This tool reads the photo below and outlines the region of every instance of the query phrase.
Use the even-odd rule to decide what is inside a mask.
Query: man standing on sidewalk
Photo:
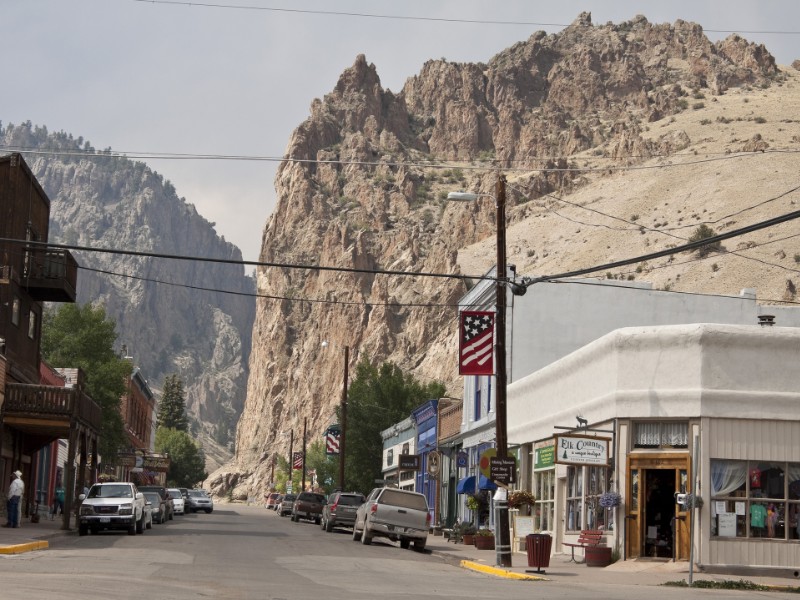
[[[7,508],[8,521],[5,527],[11,527],[18,528],[20,515],[19,513],[21,500],[24,491],[24,484],[21,478],[23,474],[18,470],[12,474],[8,493]]]

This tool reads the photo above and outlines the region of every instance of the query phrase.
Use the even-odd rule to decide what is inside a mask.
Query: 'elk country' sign
[[[608,465],[610,439],[597,437],[574,435],[556,435],[555,440],[556,462],[562,464],[587,465]]]

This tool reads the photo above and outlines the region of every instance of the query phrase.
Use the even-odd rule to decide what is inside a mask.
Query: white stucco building
[[[581,529],[603,529],[607,545],[618,550],[621,558],[655,556],[688,560],[693,541],[694,560],[708,570],[772,569],[794,571],[800,564],[800,331],[795,327],[726,324],[687,324],[618,329],[511,384],[508,391],[508,442],[519,446],[535,493],[542,499],[535,514],[550,516],[539,526],[553,533],[553,552],[571,551],[562,544],[576,539]],[[605,440],[608,450],[607,462],[582,464],[583,459],[564,451],[567,443],[585,438]],[[675,494],[694,493],[704,500],[702,507],[691,510],[677,503]],[[600,507],[601,493],[614,490],[622,496],[622,504],[613,510]]]

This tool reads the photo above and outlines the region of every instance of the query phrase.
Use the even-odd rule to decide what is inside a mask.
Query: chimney
[[[768,315],[759,315],[758,318],[759,323],[762,327],[767,326],[773,326],[775,317],[774,315]]]

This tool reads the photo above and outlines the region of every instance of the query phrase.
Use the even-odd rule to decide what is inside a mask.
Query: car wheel
[[[95,527],[91,527],[90,530],[91,534],[94,535],[98,535],[99,529]]]
[[[137,527],[137,523],[132,521],[127,530],[128,535],[132,535],[130,536],[136,535]]]
[[[212,513],[212,510],[214,509],[205,509],[205,513],[208,514]]]
[[[328,532],[332,532],[334,527],[334,525],[330,520],[326,520],[325,523],[325,531]]]
[[[321,521],[321,519],[322,518],[318,517],[314,519],[315,524],[320,525]]]
[[[364,528],[361,537],[361,541],[362,545],[370,545],[372,541],[372,537],[369,529],[368,524],[365,520]]]
[[[426,540],[415,540],[414,543],[414,549],[417,551],[424,551],[424,550],[426,546]]]
[[[84,525],[80,525],[79,528],[79,535],[82,536],[86,536],[88,533],[88,526]]]
[[[354,524],[352,537],[353,541],[358,541],[361,539],[361,535],[355,524]]]
[[[135,533],[142,534],[144,531],[145,526],[144,525],[144,515],[142,515],[142,517],[136,522],[135,527]]]
[[[146,524],[146,528],[148,529],[152,529],[153,523],[152,516],[151,518]]]
[[[400,545],[402,549],[408,549],[410,546],[410,540],[406,539],[401,539],[400,541]]]
[[[174,520],[174,512],[170,512],[169,516],[169,520]]]

